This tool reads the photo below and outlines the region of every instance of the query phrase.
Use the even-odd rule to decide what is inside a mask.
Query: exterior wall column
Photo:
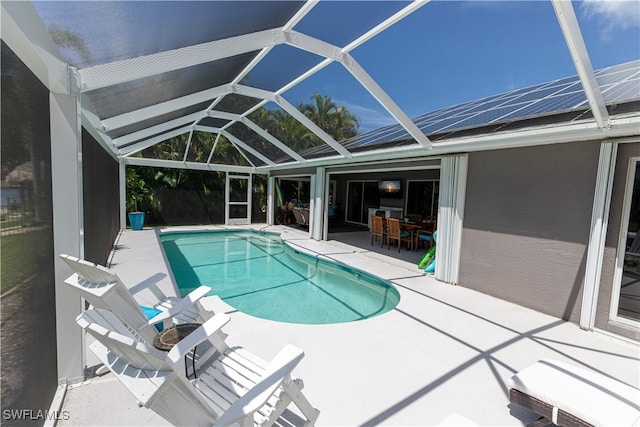
[[[602,142],[600,150],[592,215],[583,289],[583,294],[580,321],[580,327],[587,330],[594,329],[604,251],[612,190],[618,146],[616,142]]]
[[[267,183],[267,212],[266,219],[267,225],[273,225],[274,223],[275,208],[274,204],[275,198],[275,178],[272,176],[268,176]]]
[[[324,167],[317,167],[315,176],[312,175],[311,182],[311,204],[310,208],[311,224],[311,237],[315,240],[322,240],[323,236],[325,212],[324,206],[325,190],[325,186],[326,180]]]
[[[53,220],[55,265],[55,290],[58,377],[64,381],[71,382],[83,377],[85,356],[84,351],[84,335],[80,327],[76,324],[75,319],[82,311],[82,298],[63,282],[73,272],[57,255],[63,253],[84,258],[84,248],[82,166],[82,151],[80,109],[74,76],[71,72],[71,94],[50,93],[50,108]]]
[[[438,280],[448,283],[457,284],[459,279],[460,255],[462,231],[466,190],[468,159],[468,153],[444,157],[441,162],[438,221],[438,233],[436,241],[437,249],[435,276]]]

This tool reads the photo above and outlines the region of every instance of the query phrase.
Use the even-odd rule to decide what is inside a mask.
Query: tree
[[[338,107],[330,97],[316,93],[312,98],[316,104],[299,104],[298,109],[323,130],[338,141],[340,141],[357,135],[359,126],[359,118],[353,114],[345,107]]]

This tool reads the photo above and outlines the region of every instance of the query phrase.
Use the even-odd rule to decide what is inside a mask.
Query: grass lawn
[[[15,286],[22,283],[29,277],[36,273],[40,267],[42,260],[41,252],[46,250],[47,245],[42,243],[49,241],[51,229],[41,229],[23,233],[4,236],[0,239],[0,293],[3,293]]]

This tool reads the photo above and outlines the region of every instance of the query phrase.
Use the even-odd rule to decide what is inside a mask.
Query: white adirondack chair
[[[78,324],[97,339],[89,347],[137,399],[139,405],[149,408],[174,425],[213,425],[217,426],[236,425],[271,426],[284,414],[288,425],[293,417],[301,424],[313,426],[320,412],[313,407],[302,393],[303,380],[291,378],[291,372],[304,356],[303,351],[291,345],[286,345],[269,364],[241,347],[229,347],[225,341],[226,335],[220,329],[231,319],[224,313],[216,315],[173,347],[169,354],[136,340],[128,329],[111,313],[105,310],[95,309],[86,311],[77,318]],[[185,364],[190,366],[192,362],[189,357],[204,344],[213,345],[218,352],[207,352],[213,357],[197,359],[197,377],[189,380],[185,372]],[[285,411],[292,401],[306,419],[294,415],[292,411]]]
[[[212,290],[206,286],[201,286],[183,298],[159,295],[159,301],[151,307],[142,308],[134,298],[115,272],[100,265],[65,254],[61,254],[60,258],[76,272],[64,281],[73,288],[95,308],[107,309],[117,315],[123,323],[133,329],[143,339],[150,345],[158,331],[155,325],[162,323],[161,329],[180,323],[204,322],[213,316],[212,312],[206,310],[199,301]],[[152,311],[151,315],[145,314],[144,310]]]

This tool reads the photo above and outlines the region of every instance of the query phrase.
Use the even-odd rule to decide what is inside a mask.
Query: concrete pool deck
[[[602,333],[581,331],[577,325],[458,286],[444,284],[418,270],[413,262],[374,251],[368,244],[357,246],[342,239],[325,242],[310,240],[305,232],[291,228],[262,226],[263,230],[280,232],[288,243],[366,271],[391,281],[401,294],[401,301],[394,310],[366,321],[325,325],[297,325],[258,319],[237,311],[222,302],[212,300],[213,310],[228,312],[232,319],[225,330],[230,344],[239,344],[267,360],[271,359],[283,345],[291,343],[305,350],[305,357],[293,373],[304,380],[306,397],[321,411],[317,425],[335,426],[368,425],[435,425],[452,414],[459,414],[480,425],[524,425],[536,419],[535,415],[509,403],[506,382],[511,375],[542,358],[551,358],[598,371],[635,387],[640,387],[640,349],[638,345]],[[169,425],[149,409],[138,408],[132,395],[108,373],[67,390],[62,409],[68,411],[69,419],[58,421],[61,426],[134,425],[140,426]],[[110,265],[130,287],[137,291],[153,283],[169,292],[176,292],[154,229],[139,231],[124,231],[119,238]],[[137,294],[143,302],[153,298],[147,288]],[[87,366],[98,363],[88,350]],[[403,250],[407,257],[416,256]]]

